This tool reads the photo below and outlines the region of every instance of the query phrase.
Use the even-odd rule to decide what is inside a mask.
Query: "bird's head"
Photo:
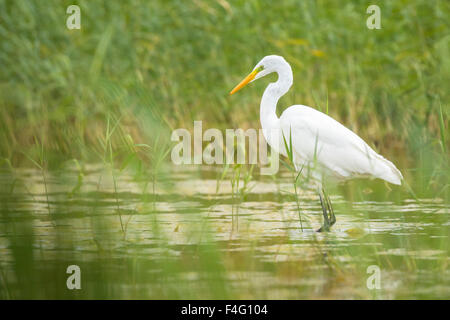
[[[270,55],[265,57],[257,63],[252,72],[239,83],[230,93],[230,95],[234,94],[249,83],[253,81],[263,77],[271,73],[276,72],[278,67],[287,63],[283,57],[275,55]]]

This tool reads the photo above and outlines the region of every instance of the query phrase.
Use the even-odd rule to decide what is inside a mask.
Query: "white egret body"
[[[282,56],[271,55],[263,58],[243,81],[229,93],[232,94],[239,90],[248,83],[274,72],[278,73],[278,81],[269,84],[264,92],[260,106],[260,118],[265,138],[271,147],[276,151],[286,156],[285,140],[292,140],[292,152],[294,164],[297,170],[306,168],[320,186],[319,193],[324,213],[325,224],[320,231],[328,230],[335,220],[329,199],[325,194],[326,206],[324,207],[321,191],[323,191],[321,184],[324,174],[339,178],[346,179],[363,176],[379,178],[391,183],[401,185],[402,176],[394,164],[377,153],[356,134],[329,116],[308,106],[294,105],[285,110],[279,119],[276,114],[277,101],[288,91],[293,82],[292,69]],[[326,212],[327,206],[331,216],[331,225],[327,220]]]

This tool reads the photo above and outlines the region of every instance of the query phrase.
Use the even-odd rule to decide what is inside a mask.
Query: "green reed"
[[[175,1],[75,1],[82,9],[82,30],[65,29],[65,9],[71,1],[0,1],[0,136],[0,251],[0,299],[33,298],[218,298],[348,298],[338,294],[342,288],[358,287],[349,298],[386,298],[386,289],[376,294],[365,289],[366,265],[378,264],[388,278],[402,272],[401,284],[390,298],[449,297],[443,292],[413,292],[424,280],[420,273],[432,271],[428,284],[448,284],[448,214],[442,209],[413,218],[404,211],[384,213],[359,208],[357,203],[388,202],[394,207],[408,208],[428,199],[441,203],[449,203],[448,88],[449,63],[447,15],[450,4],[423,0],[382,2],[382,30],[368,30],[365,26],[367,2],[359,1],[344,4],[333,1],[284,1],[274,6],[272,1],[199,1],[179,3]],[[266,54],[282,54],[293,67],[295,84],[279,104],[279,111],[293,104],[311,105],[342,122],[398,166],[405,178],[404,187],[390,187],[379,181],[354,181],[332,189],[339,199],[335,204],[339,225],[339,212],[360,215],[353,228],[299,240],[289,234],[267,240],[254,234],[256,240],[241,234],[234,242],[216,241],[217,230],[211,221],[220,206],[234,212],[242,204],[267,200],[296,208],[304,238],[312,228],[305,203],[300,207],[303,186],[297,172],[292,171],[293,194],[285,197],[282,188],[255,197],[250,187],[265,179],[256,175],[257,168],[236,165],[219,169],[214,200],[170,192],[177,182],[175,170],[170,165],[170,132],[176,128],[191,128],[194,120],[203,120],[210,128],[259,128],[259,103],[264,86],[275,78],[258,80],[238,96],[228,97],[228,91]],[[418,228],[416,233],[380,232],[370,229],[378,218],[411,227],[426,222],[442,226],[424,235]],[[275,253],[270,261],[262,259],[260,253],[274,245],[298,255],[294,248],[301,243],[312,255],[278,262]],[[67,264],[81,263],[84,291],[69,291],[64,287]],[[175,204],[184,201],[194,208],[175,208],[173,214],[183,222],[178,227],[168,228],[160,213],[161,202]],[[267,275],[281,281],[269,290],[259,287]],[[233,186],[232,195],[219,194],[219,186],[227,179]],[[421,250],[437,256],[434,260],[421,259],[414,254]],[[322,278],[324,284],[308,285],[298,279]],[[206,167],[200,167],[193,177],[207,180]],[[285,283],[292,283],[297,291],[288,294]],[[138,237],[128,231],[141,225]],[[37,168],[31,176],[22,171],[27,168]],[[350,234],[343,242],[338,234],[344,231]],[[126,190],[131,181],[138,186],[136,190]],[[282,172],[268,181],[279,181]],[[316,205],[310,210],[321,217]],[[237,243],[246,249],[232,250]],[[44,197],[44,211],[38,206]],[[240,227],[246,217],[239,215]],[[88,217],[89,225],[84,225],[83,217]],[[405,250],[396,256],[395,248]],[[88,177],[95,177],[94,188]]]

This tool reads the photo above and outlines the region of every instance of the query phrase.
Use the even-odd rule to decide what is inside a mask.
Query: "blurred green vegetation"
[[[447,1],[380,1],[382,30],[369,30],[366,26],[366,1],[352,1],[344,4],[336,1],[283,1],[275,5],[270,1],[45,1],[2,1],[0,5],[0,103],[0,154],[14,165],[22,165],[26,159],[22,154],[34,151],[37,140],[43,145],[51,168],[65,160],[96,161],[102,152],[102,138],[109,116],[121,121],[111,143],[118,151],[129,141],[151,145],[157,134],[178,127],[192,128],[193,120],[202,120],[207,127],[259,127],[259,101],[267,80],[261,80],[238,95],[229,98],[228,91],[264,56],[270,54],[282,55],[291,63],[294,73],[294,86],[279,104],[279,112],[293,103],[309,105],[325,111],[327,100],[330,114],[363,137],[402,168],[416,166],[418,158],[424,161],[449,144],[440,130],[447,130],[450,66],[448,17],[450,6]],[[81,7],[81,30],[68,30],[65,25],[67,6],[74,3]],[[443,124],[440,128],[440,107]]]
[[[79,256],[75,234],[59,222],[57,213],[66,212],[75,198],[80,202],[94,198],[85,208],[96,212],[103,196],[116,203],[120,224],[112,243],[126,233],[127,211],[126,197],[117,193],[119,177],[126,167],[142,185],[140,200],[150,213],[156,212],[155,185],[164,180],[170,190],[170,176],[164,176],[162,168],[171,162],[168,156],[170,131],[180,127],[192,129],[194,120],[203,120],[203,128],[259,128],[259,102],[269,78],[257,81],[237,95],[228,97],[229,90],[245,76],[262,57],[271,54],[283,55],[293,68],[295,84],[278,105],[278,113],[293,104],[309,105],[328,113],[357,133],[378,151],[396,164],[406,178],[405,190],[387,194],[381,182],[351,182],[341,189],[348,200],[401,200],[412,197],[450,200],[449,168],[448,113],[450,69],[449,28],[450,1],[375,1],[381,8],[381,30],[369,30],[366,26],[367,1],[257,1],[253,0],[137,1],[16,1],[0,0],[0,167],[7,172],[0,182],[2,228],[13,254],[15,276],[11,279],[5,266],[0,264],[0,298],[96,297],[207,298],[274,297],[251,287],[241,292],[231,291],[226,272],[231,269],[271,272],[280,277],[308,277],[307,267],[322,263],[337,284],[365,276],[365,269],[358,266],[344,270],[330,250],[327,262],[313,260],[301,265],[291,262],[281,265],[260,263],[254,250],[248,257],[231,251],[212,241],[197,247],[186,246],[181,257],[173,258],[168,235],[161,234],[156,217],[152,227],[163,253],[154,261],[143,258],[140,250],[125,258],[115,256],[115,251],[102,248],[104,228],[93,223],[92,232],[99,249],[94,251],[95,260],[83,259],[86,268],[99,271],[89,276],[96,290],[77,294],[56,285],[55,274],[61,275],[62,267]],[[32,213],[24,211],[19,222],[15,217],[17,204],[33,201],[27,190],[28,180],[15,171],[23,167],[34,167],[40,175],[47,197],[37,202],[46,206],[50,221],[57,226],[55,246],[67,250],[45,267],[38,263]],[[435,218],[443,227],[436,235],[447,241],[425,240],[418,235],[396,238],[391,235],[374,239],[411,250],[418,245],[425,249],[441,249],[448,252],[448,223],[443,215]],[[358,256],[392,269],[419,273],[421,261],[407,255],[392,260],[376,257],[376,249],[354,246],[344,256]],[[61,196],[57,189],[47,190],[48,178],[69,168],[79,173],[75,180],[65,181],[74,188]],[[88,163],[100,163],[103,169],[95,192],[75,196],[83,187]],[[146,288],[137,286],[129,293],[112,286],[111,281],[117,278],[117,270],[107,268],[117,264],[126,284],[148,281],[156,286],[150,295]],[[75,3],[81,7],[81,30],[67,30],[66,25],[66,7]],[[194,289],[191,282],[178,286],[185,265],[202,274],[202,280]],[[435,284],[446,279],[444,273],[448,268],[448,254],[428,268],[436,272]],[[112,177],[113,192],[103,194],[101,179],[105,176]],[[48,280],[48,288],[29,284],[39,278]],[[141,271],[146,270],[164,270],[147,275]],[[400,219],[417,221],[403,213]],[[252,176],[247,167],[241,175]],[[363,194],[367,187],[376,192]],[[276,196],[282,201],[288,201],[280,194]]]

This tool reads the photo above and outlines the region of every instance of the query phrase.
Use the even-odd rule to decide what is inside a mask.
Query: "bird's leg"
[[[328,211],[330,214],[330,227],[334,225],[336,221],[336,219],[333,208],[332,207],[331,201],[328,195],[325,191],[326,190],[322,189],[327,205]]]
[[[322,190],[319,189],[319,195],[320,201],[322,208],[324,220],[324,223],[322,227],[317,230],[317,232],[320,232],[329,231],[330,227],[330,225],[327,212],[326,205],[324,202],[324,200],[322,194]]]

